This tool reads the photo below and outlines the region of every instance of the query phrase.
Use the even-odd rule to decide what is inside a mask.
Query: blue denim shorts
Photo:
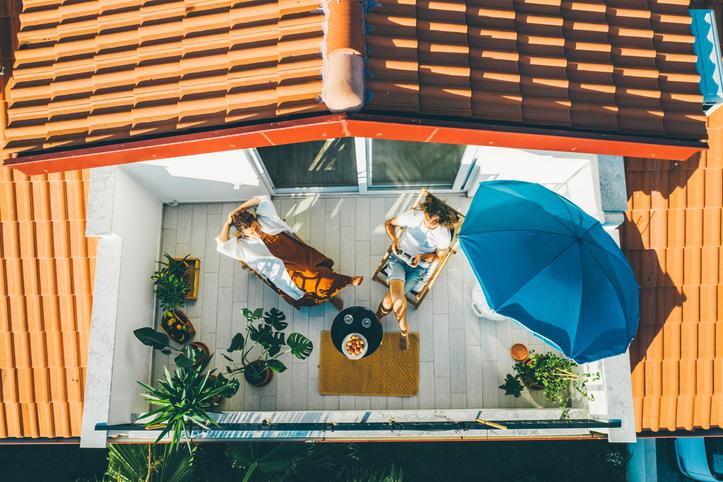
[[[397,256],[392,252],[389,257],[386,266],[387,276],[388,280],[399,280],[404,281],[405,285],[404,287],[405,293],[409,293],[426,275],[428,268],[427,266],[418,265],[415,267],[410,266],[403,260]]]

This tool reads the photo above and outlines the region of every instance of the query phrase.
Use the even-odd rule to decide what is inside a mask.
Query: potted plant
[[[180,354],[182,350],[171,345],[169,337],[164,333],[159,332],[149,327],[144,327],[135,330],[133,332],[137,339],[146,345],[158,350],[167,355],[169,355],[173,352]],[[211,356],[210,350],[206,344],[196,341],[188,345],[200,353],[196,353],[196,363],[200,363]]]
[[[186,283],[188,290],[185,295],[185,299],[189,301],[196,301],[198,296],[199,277],[198,274],[200,270],[200,259],[187,255],[182,258],[173,257],[166,253],[164,253],[165,262],[163,261],[158,262],[159,264],[179,278],[183,278]]]
[[[185,268],[166,253],[164,256],[167,262],[159,261],[159,268],[151,277],[154,283],[154,290],[163,313],[161,320],[161,326],[171,339],[180,344],[184,344],[195,335],[195,330],[190,320],[180,309],[184,305],[186,295],[190,289],[184,277]]]
[[[165,379],[159,380],[157,388],[138,381],[147,392],[143,396],[149,400],[152,409],[140,416],[138,421],[145,424],[146,428],[163,427],[156,441],[160,441],[166,434],[171,434],[171,445],[175,446],[183,437],[189,438],[191,429],[197,427],[208,430],[211,425],[217,425],[208,412],[212,408],[217,404],[214,400],[218,397],[228,398],[233,396],[239,388],[239,380],[226,378],[221,374],[215,374],[215,370],[205,371],[212,357],[203,358],[198,364],[198,351],[186,345],[175,359],[176,367],[172,375],[165,369]]]
[[[228,374],[234,374],[243,373],[245,380],[253,386],[263,386],[269,383],[273,376],[273,372],[282,372],[286,370],[286,365],[278,359],[287,353],[291,353],[295,357],[302,360],[308,358],[313,349],[313,344],[307,337],[295,332],[286,337],[284,331],[288,325],[283,312],[273,307],[264,313],[263,309],[259,308],[253,311],[245,308],[241,311],[247,323],[246,334],[237,333],[233,338],[227,353],[239,352],[239,360],[235,361],[227,355],[223,355],[228,361],[237,364],[226,368]]]
[[[521,396],[522,390],[526,387],[544,389],[545,398],[549,401],[556,403],[562,410],[561,419],[569,418],[569,391],[571,387],[583,397],[589,400],[593,400],[593,396],[587,391],[587,383],[601,379],[599,373],[581,373],[577,371],[577,364],[572,360],[554,353],[536,353],[531,350],[529,356],[526,360],[516,362],[513,367],[515,374],[507,374],[504,382],[499,388],[505,391],[505,395],[511,395],[517,398]]]

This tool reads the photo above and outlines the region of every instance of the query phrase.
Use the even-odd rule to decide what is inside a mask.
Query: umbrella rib
[[[568,250],[572,245],[576,243],[576,240],[574,240],[564,248],[560,250],[560,252],[546,264],[540,267],[538,273],[543,270],[554,262]],[[499,306],[502,307],[514,296],[523,288],[527,285],[532,278],[529,279],[529,280],[520,286],[501,303],[499,303]]]
[[[612,281],[608,275],[607,271],[605,270],[592,251],[591,251],[582,243],[583,248],[587,251],[598,266],[604,275],[607,280],[616,292],[617,296],[617,300],[616,300],[624,315],[626,315],[626,311],[624,306],[622,305],[621,296],[622,294],[617,285]]]

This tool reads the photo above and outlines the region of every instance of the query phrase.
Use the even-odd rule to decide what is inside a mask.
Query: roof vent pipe
[[[361,110],[364,103],[364,50],[365,44],[363,28],[363,9],[360,0],[325,0],[323,5],[325,14],[324,55],[324,62],[322,92],[322,99],[331,112],[344,112]]]

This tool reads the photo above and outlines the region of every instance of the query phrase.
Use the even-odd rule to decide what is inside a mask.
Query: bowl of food
[[[368,348],[368,344],[366,339],[362,334],[356,333],[350,333],[342,340],[342,352],[348,359],[357,360],[363,358],[367,352]]]

